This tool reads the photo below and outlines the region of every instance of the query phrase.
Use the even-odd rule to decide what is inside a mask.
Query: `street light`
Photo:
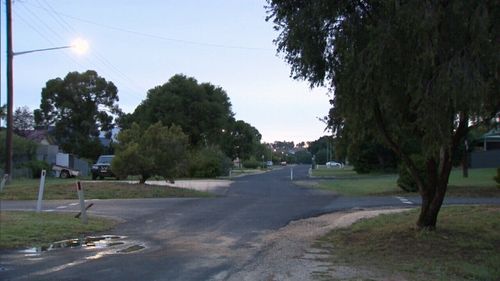
[[[13,51],[12,42],[12,0],[6,0],[6,14],[7,58],[7,118],[6,149],[6,161],[4,174],[8,175],[8,182],[12,177],[13,141],[12,143],[13,133],[13,56],[31,53],[69,48],[73,48],[78,54],[82,54],[88,50],[88,43],[82,39],[76,39],[71,45],[58,47],[47,48],[16,52]]]

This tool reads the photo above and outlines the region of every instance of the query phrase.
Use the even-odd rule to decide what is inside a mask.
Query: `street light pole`
[[[6,0],[6,9],[7,49],[7,114],[7,123],[6,142],[5,169],[4,174],[8,175],[7,182],[12,178],[12,169],[13,147],[12,148],[13,128],[12,124],[13,118],[13,58],[14,54],[12,46],[12,19],[11,4],[11,0]]]
[[[77,48],[80,53],[85,52],[88,46],[85,40],[77,39],[72,45],[31,50],[19,52],[13,52],[12,25],[12,0],[6,0],[6,26],[7,32],[6,36],[7,50],[7,74],[6,72],[7,80],[7,113],[6,124],[7,128],[6,137],[6,143],[5,168],[4,175],[8,175],[7,182],[12,178],[13,146],[13,59],[15,55],[19,55],[37,52],[71,48]]]
[[[18,52],[13,52],[13,56],[18,55],[20,55],[30,53],[44,51],[54,50],[70,48],[75,47],[71,45],[68,46],[54,47],[48,48],[38,49],[26,51]]]

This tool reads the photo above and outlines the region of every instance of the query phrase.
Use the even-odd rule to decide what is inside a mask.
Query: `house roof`
[[[27,139],[35,142],[38,143],[46,142],[50,144],[55,144],[54,140],[53,139],[50,135],[47,129],[36,129],[34,130],[21,130],[17,132],[17,134]]]
[[[500,129],[494,129],[486,133],[476,140],[476,141],[485,142],[483,141],[490,142],[500,142]]]

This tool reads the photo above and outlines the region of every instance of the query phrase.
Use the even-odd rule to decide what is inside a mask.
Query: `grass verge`
[[[117,224],[114,220],[96,217],[89,217],[88,224],[82,224],[79,219],[74,219],[74,214],[56,213],[40,213],[12,211],[2,211],[0,214],[0,248],[5,249],[24,247],[32,247],[45,245],[60,240],[79,237],[81,235],[85,235],[110,229]]]
[[[397,185],[398,174],[376,175],[371,175],[366,175],[349,177],[347,176],[339,177],[336,179],[319,182],[318,187],[323,189],[330,190],[345,196],[383,195],[418,195],[418,193],[407,193],[401,190]],[[495,169],[473,169],[469,170],[469,178],[463,178],[461,170],[456,169],[452,171],[450,175],[447,196],[468,197],[500,197],[500,189],[496,188],[496,184],[493,178],[496,172]]]
[[[85,191],[85,197],[88,199],[114,199],[137,198],[154,198],[177,197],[213,197],[211,193],[187,189],[156,185],[132,184],[126,182],[104,181],[97,181],[87,182],[83,181],[82,185]],[[20,180],[8,185],[0,195],[0,199],[5,200],[36,200],[38,195],[39,183],[37,180]],[[48,179],[45,186],[44,195],[44,200],[69,199],[77,199],[76,184],[76,179],[65,180],[57,179]]]
[[[402,274],[407,280],[500,280],[500,234],[500,206],[456,206],[443,208],[440,213],[437,230],[432,232],[417,232],[414,225],[418,215],[417,210],[395,214],[381,215],[375,218],[360,221],[348,228],[334,230],[319,240],[317,246],[330,251],[330,262],[336,265],[354,266],[360,268],[369,268],[390,274],[397,273]]]
[[[315,177],[326,177],[343,178],[364,177],[366,177],[366,174],[357,174],[352,167],[346,167],[342,168],[319,168],[312,170],[312,176]]]

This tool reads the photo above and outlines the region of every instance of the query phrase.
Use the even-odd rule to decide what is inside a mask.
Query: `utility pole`
[[[13,68],[13,56],[14,56],[12,40],[12,6],[11,8],[12,0],[6,0],[6,25],[7,33],[6,31],[7,53],[7,68],[6,72],[7,78],[7,115],[6,124],[7,128],[6,137],[6,150],[5,169],[4,174],[8,174],[8,182],[12,177],[12,169],[13,147],[13,140],[12,142],[13,134]]]

